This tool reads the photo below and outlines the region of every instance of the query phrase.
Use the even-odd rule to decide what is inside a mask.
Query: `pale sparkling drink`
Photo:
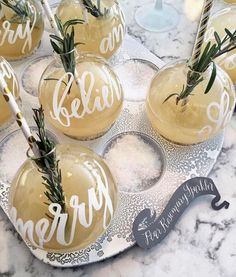
[[[77,69],[78,79],[76,83],[73,76],[65,72],[63,67],[54,62],[47,68],[41,79],[39,90],[40,92],[39,99],[44,109],[47,120],[57,129],[66,135],[77,139],[84,140],[92,139],[100,136],[107,132],[116,120],[120,113],[123,102],[123,91],[119,79],[111,69],[99,58],[90,55],[80,56],[77,60]],[[68,81],[69,76],[73,77]]]
[[[236,4],[236,0],[224,0],[224,2],[231,4]]]
[[[91,14],[87,11],[87,22],[82,24],[78,24],[74,26],[75,30],[75,42],[81,42],[82,44],[78,46],[78,50],[88,52],[99,55],[107,59],[111,57],[120,47],[124,37],[126,29],[125,26],[124,16],[117,2],[115,1],[110,1],[111,5],[101,0],[101,12],[105,9],[108,10],[106,14],[102,16],[96,17]],[[56,14],[64,23],[69,20],[76,19],[83,19],[83,10],[80,5],[78,0],[62,0],[57,10]],[[96,6],[96,1],[92,1]]]
[[[230,7],[223,10],[219,11],[211,17],[206,34],[205,35],[205,42],[204,46],[206,46],[207,42],[212,41],[210,42],[215,42],[214,33],[214,31],[218,33],[221,39],[223,39],[226,34],[225,33],[225,28],[226,28],[233,33],[236,29],[236,7]],[[234,50],[221,56],[215,60],[229,75],[231,78],[234,84],[236,84],[236,49]]]
[[[1,57],[0,58],[0,73],[3,77],[6,82],[9,89],[12,93],[14,95],[15,99],[18,103],[20,102],[19,87],[19,85],[14,73],[13,70],[10,65],[6,60]],[[13,119],[13,115],[10,109],[8,104],[1,93],[0,94],[0,130],[10,124]]]
[[[38,46],[40,41],[43,34],[44,26],[44,22],[42,16],[41,9],[38,4],[35,0],[15,0],[10,2],[18,7],[21,7],[22,11],[27,10],[27,14],[18,15],[13,9],[1,4],[0,21],[0,55],[9,60],[17,60],[25,57],[30,55]]]
[[[148,117],[153,127],[161,135],[167,139],[175,143],[185,145],[196,144],[207,140],[213,137],[223,130],[231,118],[235,103],[235,91],[232,82],[226,73],[218,67],[216,80],[208,94],[204,94],[207,85],[211,74],[211,67],[201,75],[204,79],[194,90],[191,96],[189,96],[185,104],[183,100],[176,104],[176,97],[172,97],[164,103],[166,98],[173,93],[180,93],[186,83],[188,69],[185,62],[180,61],[172,65],[168,65],[158,73],[153,80],[147,97],[146,108]]]
[[[23,238],[33,246],[51,252],[69,252],[78,250],[86,247],[95,241],[99,236],[103,234],[109,225],[115,213],[117,202],[117,189],[110,171],[104,161],[89,149],[74,145],[58,145],[56,149],[57,157],[62,174],[62,186],[65,194],[66,210],[64,214],[60,214],[60,209],[56,204],[52,210],[49,201],[45,195],[46,188],[43,184],[42,174],[39,172],[35,161],[28,159],[22,166],[17,173],[13,182],[10,193],[9,210],[13,223]]]

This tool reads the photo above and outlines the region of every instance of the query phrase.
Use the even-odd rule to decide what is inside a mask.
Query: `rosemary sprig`
[[[66,209],[64,192],[62,186],[62,180],[61,171],[59,167],[59,161],[56,156],[55,149],[55,143],[47,137],[45,126],[44,115],[43,111],[42,106],[38,109],[33,109],[34,114],[33,118],[37,126],[38,131],[37,133],[38,139],[36,142],[39,149],[40,154],[40,158],[36,162],[39,168],[38,170],[42,175],[43,180],[43,184],[46,189],[45,194],[49,202],[44,204],[51,205],[48,203],[56,203],[60,205],[63,213],[65,213]]]
[[[79,19],[75,19],[71,20],[68,21],[63,24],[61,20],[56,16],[55,17],[56,23],[61,36],[55,35],[54,34],[50,35],[51,40],[50,41],[54,51],[59,55],[62,63],[65,70],[65,72],[70,73],[75,77],[75,72],[76,64],[74,48],[77,46],[83,43],[75,43],[75,36],[74,25],[78,24],[82,24],[84,21]],[[68,81],[69,83],[71,76],[70,74]],[[69,27],[72,27],[70,31],[69,32]],[[51,79],[44,79],[47,80],[53,80]]]
[[[97,5],[94,5],[92,1],[93,0],[83,0],[83,4],[89,13],[95,17],[100,17],[105,16],[108,12],[109,10],[106,8],[104,8],[104,12],[101,11],[101,0],[97,0]]]
[[[171,97],[176,97],[176,105],[178,105],[179,101],[183,99],[185,104],[189,96],[193,95],[192,93],[196,86],[203,81],[202,73],[206,71],[211,64],[213,65],[211,75],[208,83],[204,93],[207,94],[213,86],[216,77],[217,71],[216,66],[214,60],[218,57],[235,49],[236,49],[236,30],[232,33],[227,29],[225,29],[226,36],[221,40],[217,32],[214,33],[216,43],[208,42],[198,61],[194,64],[189,66],[189,70],[187,76],[186,85],[183,85],[183,90],[179,93],[172,93],[165,99],[163,103],[167,102]]]
[[[3,4],[4,5],[12,10],[13,10],[16,15],[11,21],[14,22],[24,22],[28,19],[31,19],[32,17],[32,12],[27,1],[18,0],[10,0],[12,1],[6,0],[0,0],[0,7],[1,9]]]

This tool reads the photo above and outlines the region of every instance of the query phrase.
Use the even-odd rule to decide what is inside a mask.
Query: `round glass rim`
[[[223,2],[227,5],[222,9],[216,10],[211,16],[209,20],[209,24],[210,23],[216,18],[220,15],[225,13],[226,12],[233,10],[236,12],[236,3],[232,4],[234,3],[230,3],[223,0]]]
[[[109,64],[107,60],[101,56],[92,52],[86,51],[79,51],[76,47],[74,48],[70,51],[63,53],[59,54],[54,51],[53,52],[56,57],[60,57],[70,54],[75,53],[75,58],[77,59],[85,57],[92,58],[96,59],[103,62],[107,64]]]
[[[6,133],[6,135],[1,138],[0,139],[0,146],[4,145],[12,136],[18,133],[22,135],[23,136],[21,133],[22,131],[19,129],[13,129],[15,130],[10,131],[12,132]],[[59,141],[56,135],[52,132],[48,130],[46,130],[46,132],[54,142],[55,144],[55,148],[54,146],[55,150],[57,148],[57,144],[59,144]],[[35,126],[30,126],[30,130],[33,132],[37,130],[37,127]],[[27,152],[31,150],[30,148],[29,148],[26,153],[27,155]],[[29,158],[34,156],[29,155]],[[45,154],[47,155],[50,153]]]
[[[185,64],[188,70],[192,72],[197,73],[201,75],[205,73],[208,68],[212,66],[212,64],[213,60],[208,66],[207,69],[203,72],[201,72],[191,69],[190,64],[191,64],[191,60],[186,58],[181,58],[173,61],[171,61],[167,63],[161,67],[160,67],[158,72],[157,73],[157,74],[163,70],[164,70],[174,65],[181,64]],[[215,62],[216,67],[220,67],[216,64]]]
[[[53,49],[53,53],[57,56],[62,57],[60,56],[65,56],[69,54],[75,53],[75,54],[79,55],[79,53],[77,49],[76,48],[75,46],[71,51],[66,52],[58,54],[59,53],[56,53]]]
[[[26,151],[27,158],[28,158],[33,161],[38,161],[42,159],[47,157],[56,151],[56,145],[52,150],[45,154],[39,157],[37,157],[33,155],[30,154],[31,150],[32,152],[31,148],[27,148],[29,149]]]

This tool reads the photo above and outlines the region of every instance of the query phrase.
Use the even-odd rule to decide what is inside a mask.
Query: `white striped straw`
[[[204,37],[207,27],[210,16],[211,11],[213,4],[213,0],[205,0],[201,17],[200,21],[197,35],[195,43],[192,54],[191,61],[192,65],[194,65],[198,60],[200,56],[202,48],[203,40],[204,42]]]
[[[55,18],[50,6],[47,0],[40,0],[41,2],[41,4],[43,8],[48,19],[52,29],[53,29],[54,33],[60,37],[61,37],[61,35],[58,29],[57,24],[55,20]]]
[[[8,104],[11,110],[15,117],[16,121],[18,125],[21,129],[29,145],[32,150],[35,157],[40,157],[39,149],[38,149],[35,138],[34,138],[26,121],[21,111],[18,106],[12,93],[8,87],[6,82],[2,74],[0,74],[0,90],[3,95],[4,98]]]

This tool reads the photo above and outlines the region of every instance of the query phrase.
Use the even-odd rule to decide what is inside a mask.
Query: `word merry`
[[[30,19],[27,19],[24,23],[20,24],[16,23],[11,23],[11,22],[7,20],[3,22],[0,31],[0,46],[3,46],[6,42],[11,45],[14,45],[17,41],[18,40],[23,40],[24,42],[23,47],[22,45],[21,53],[24,54],[26,50],[27,46],[29,51],[31,50],[32,46],[32,33],[34,29],[36,22],[37,18],[36,17],[36,10],[34,6],[29,3],[27,3],[28,6],[31,11],[33,20],[33,22],[32,23]],[[15,28],[16,24],[18,26]]]
[[[84,71],[81,78],[77,78],[76,83],[78,86],[80,93],[80,98],[74,98],[71,102],[69,110],[64,106],[64,102],[66,101],[69,91],[74,80],[74,76],[70,73],[66,73],[58,80],[54,90],[53,99],[53,109],[50,113],[50,116],[55,120],[59,121],[62,126],[67,127],[71,127],[71,118],[82,119],[87,114],[91,114],[96,111],[101,112],[107,108],[111,108],[116,100],[120,101],[121,97],[121,88],[119,84],[107,73],[100,76],[104,81],[104,85],[100,89],[100,90],[96,88],[95,77],[93,73],[88,71]],[[67,83],[66,88],[63,80],[68,76],[70,81]],[[93,97],[93,93],[101,91],[100,96]],[[82,110],[79,114],[78,110],[82,107]],[[91,106],[91,101],[94,103]],[[63,92],[61,95],[61,90]]]
[[[98,169],[97,170],[88,162],[83,164],[89,171],[93,173],[97,186],[88,189],[88,203],[83,202],[79,202],[79,195],[72,195],[69,204],[73,210],[72,219],[69,232],[67,224],[69,217],[68,213],[61,213],[61,207],[59,204],[53,203],[49,205],[48,209],[50,217],[54,219],[50,222],[48,218],[43,218],[36,222],[29,220],[25,222],[20,218],[17,218],[17,209],[13,206],[10,211],[10,217],[14,225],[17,230],[25,240],[29,240],[32,245],[39,248],[44,248],[44,244],[50,242],[54,236],[59,245],[68,246],[72,244],[75,237],[79,235],[75,233],[77,224],[80,224],[83,228],[88,228],[92,225],[95,212],[103,209],[103,228],[106,229],[108,224],[106,219],[110,216],[112,219],[114,211],[112,201],[110,197],[106,175],[101,166],[95,162]],[[68,241],[66,239],[66,233],[70,233]]]

